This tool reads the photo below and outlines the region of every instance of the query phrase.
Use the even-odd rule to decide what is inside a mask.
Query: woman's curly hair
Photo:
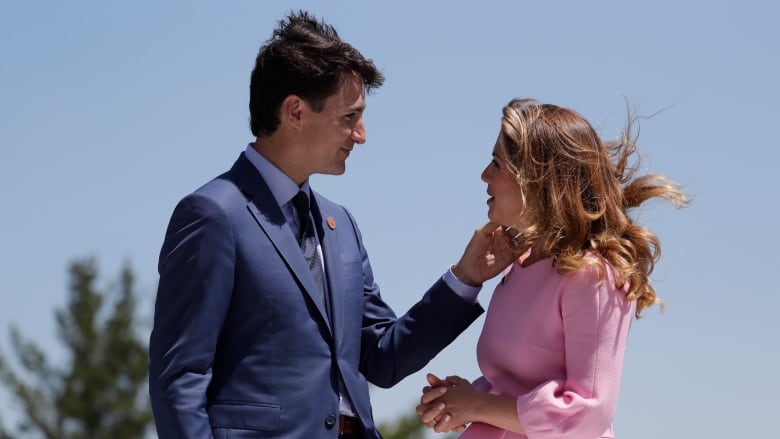
[[[664,176],[655,174],[635,176],[639,163],[633,126],[638,119],[630,115],[620,139],[604,143],[586,119],[573,110],[528,99],[515,99],[503,108],[502,128],[499,143],[508,167],[515,175],[522,192],[524,207],[523,238],[528,244],[533,243],[545,256],[554,256],[557,269],[563,273],[575,271],[587,265],[600,264],[596,259],[585,257],[589,251],[595,252],[615,268],[619,274],[616,287],[627,289],[627,300],[637,300],[636,317],[646,308],[660,302],[648,280],[660,255],[660,244],[655,234],[634,222],[627,212],[651,198],[663,197],[679,208],[690,202],[678,185]]]

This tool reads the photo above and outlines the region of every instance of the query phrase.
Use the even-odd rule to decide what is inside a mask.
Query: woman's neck
[[[522,259],[521,264],[522,267],[527,267],[539,261],[548,257],[542,250],[538,242],[534,243],[528,251],[527,255]]]

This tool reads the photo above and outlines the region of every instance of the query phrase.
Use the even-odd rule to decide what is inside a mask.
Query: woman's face
[[[487,217],[493,222],[501,225],[519,227],[523,225],[519,224],[524,208],[522,197],[522,193],[515,176],[507,167],[502,149],[499,136],[493,149],[492,159],[482,173],[481,178],[487,185],[487,192],[490,197],[487,202],[489,208]]]

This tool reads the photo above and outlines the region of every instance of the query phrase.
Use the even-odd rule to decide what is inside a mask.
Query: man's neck
[[[290,147],[289,142],[285,142],[272,136],[267,137],[258,137],[252,147],[267,160],[292,179],[299,187],[308,179],[309,175],[302,166],[306,161],[295,158],[293,153],[296,149]]]

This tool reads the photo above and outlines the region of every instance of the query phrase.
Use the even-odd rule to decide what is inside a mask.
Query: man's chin
[[[325,175],[332,175],[336,176],[341,175],[345,173],[346,167],[342,166],[343,167],[326,170],[324,170],[318,173]]]

